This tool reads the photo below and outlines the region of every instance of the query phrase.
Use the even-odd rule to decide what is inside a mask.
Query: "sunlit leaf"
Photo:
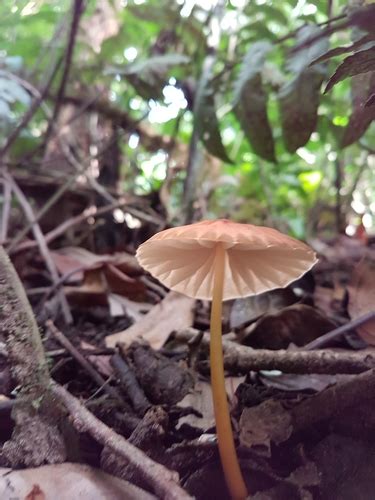
[[[244,59],[238,79],[235,83],[234,94],[234,112],[238,119],[255,153],[266,160],[272,161],[276,161],[274,143],[271,127],[267,115],[267,95],[262,84],[261,72],[263,68],[267,55],[272,47],[270,43],[266,42],[257,42],[251,46]]]
[[[195,98],[194,109],[194,126],[200,139],[206,148],[210,153],[226,162],[232,163],[223,144],[220,132],[219,123],[216,113],[215,105],[214,90],[211,77],[211,55],[206,59],[201,78],[200,78]]]
[[[287,150],[292,153],[305,144],[309,139],[317,124],[317,115],[320,98],[320,89],[325,73],[325,67],[321,64],[316,64],[309,68],[310,63],[316,59],[327,50],[328,42],[326,38],[322,37],[310,45],[296,52],[293,52],[287,63],[287,69],[295,75],[293,79],[282,86],[278,96],[282,123],[283,139]],[[297,38],[297,45],[303,44],[310,38],[316,36],[320,29],[315,26],[307,26],[299,31]]]

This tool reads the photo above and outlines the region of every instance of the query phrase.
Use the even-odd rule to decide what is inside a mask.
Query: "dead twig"
[[[302,349],[305,350],[309,350],[318,349],[327,345],[333,340],[335,340],[340,337],[344,334],[359,327],[360,326],[374,319],[375,319],[375,311],[367,313],[354,320],[350,321],[344,325],[337,328],[325,334],[305,345]]]
[[[179,479],[177,473],[169,470],[160,464],[156,463],[140,450],[104,424],[86,409],[78,400],[62,387],[54,383],[50,389],[52,393],[61,404],[67,409],[71,416],[74,427],[81,432],[88,432],[100,443],[104,446],[109,448],[122,457],[137,470],[142,477],[155,491],[155,493],[166,500],[186,500],[191,498],[178,484]]]
[[[20,204],[27,219],[32,224],[31,228],[40,250],[40,252],[46,264],[46,266],[51,276],[51,279],[54,285],[59,279],[58,271],[52,258],[47,244],[42,231],[39,225],[35,220],[34,212],[28,200],[11,175],[7,172],[3,172],[3,176],[9,183],[17,199]],[[72,323],[72,317],[68,303],[62,290],[58,290],[57,293],[61,306],[62,313],[65,321],[68,324]]]
[[[102,388],[108,395],[116,400],[123,407],[125,406],[124,401],[117,389],[111,386],[107,385],[105,380],[94,368],[89,362],[72,344],[64,335],[61,331],[57,329],[52,320],[47,320],[46,326],[55,339],[62,345],[81,366],[95,382],[98,386]]]
[[[85,5],[84,0],[74,0],[72,7],[72,15],[70,28],[64,62],[63,73],[57,93],[57,97],[51,119],[48,125],[44,140],[44,146],[48,143],[53,126],[57,121],[60,109],[65,92],[66,85],[68,81],[73,55],[80,18],[84,11]]]
[[[226,340],[223,340],[224,357],[225,369],[235,371],[241,373],[248,373],[249,371],[270,370],[276,369],[288,373],[316,373],[331,374],[344,373],[349,374],[356,373],[360,373],[375,367],[375,355],[367,351],[364,353],[348,353],[329,351],[295,351],[255,349]],[[192,329],[176,333],[175,338],[186,341],[201,333]],[[202,337],[201,343],[207,350],[209,347],[209,336],[206,332]]]
[[[3,183],[3,199],[2,210],[0,231],[0,244],[3,245],[7,238],[9,222],[11,203],[12,196],[11,195],[11,187],[9,183],[4,178]]]
[[[143,416],[152,405],[148,400],[140,386],[134,373],[123,358],[117,353],[111,357],[111,363],[119,380],[121,385],[124,389],[136,413]]]

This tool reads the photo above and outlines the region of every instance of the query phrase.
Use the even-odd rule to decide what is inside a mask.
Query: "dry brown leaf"
[[[298,346],[302,346],[333,329],[336,325],[316,309],[310,306],[303,304],[296,304],[285,308],[278,312],[264,316],[248,328],[245,343],[252,347],[274,349],[285,349],[292,343]]]
[[[142,273],[142,269],[134,256],[124,252],[118,253],[111,255],[106,254],[100,255],[95,254],[81,247],[65,247],[58,250],[55,250],[51,252],[56,265],[61,273],[64,274],[77,268],[78,267],[82,266],[86,269],[97,267],[106,264],[111,264],[130,276],[135,276]]]
[[[296,302],[297,298],[293,291],[289,288],[282,289],[277,289],[244,298],[236,299],[233,304],[230,315],[230,328],[237,328],[248,322],[253,321],[265,314],[274,313]]]
[[[368,253],[355,268],[353,272],[351,281],[348,287],[349,299],[348,310],[351,318],[355,319],[367,313],[375,311],[375,253]],[[371,320],[356,329],[361,338],[371,345],[375,345],[375,320]]]
[[[272,399],[264,402],[257,406],[244,409],[240,419],[240,444],[248,448],[252,448],[256,447],[261,454],[267,456],[271,456],[271,443],[279,444],[285,441],[291,436],[293,428],[290,414],[285,410],[280,402]]]
[[[90,305],[90,301],[94,301],[94,305],[107,305],[108,293],[112,292],[119,295],[124,295],[132,299],[143,299],[146,292],[146,287],[137,277],[143,272],[136,260],[135,257],[124,252],[111,255],[97,255],[83,248],[77,247],[68,247],[52,252],[53,259],[59,271],[63,276],[77,270],[68,280],[68,282],[81,282],[81,286],[71,287],[65,287],[64,291],[70,300],[81,305]]]
[[[128,346],[137,339],[142,339],[147,341],[153,349],[159,350],[164,344],[172,332],[182,330],[191,326],[193,322],[193,311],[195,300],[176,292],[169,292],[167,296],[158,304],[154,306],[152,310],[136,323],[129,328],[120,332],[107,336],[105,342],[107,347],[113,347],[118,343],[122,343]]]
[[[215,421],[212,397],[212,392],[210,383],[203,381],[197,381],[192,391],[183,398],[183,400],[178,403],[178,406],[184,408],[189,407],[201,413],[202,417],[193,414],[182,417],[179,421],[179,426],[185,423],[200,429],[204,432],[211,428],[215,425]]]
[[[36,468],[21,470],[0,469],[0,500],[26,499],[31,500],[70,500],[79,498],[101,500],[152,500],[157,498],[124,480],[105,473],[99,469],[95,469],[85,465],[69,463],[48,465]]]
[[[183,398],[177,405],[184,408],[189,407],[201,413],[202,417],[193,414],[182,417],[179,421],[179,425],[186,423],[192,426],[200,429],[204,432],[206,431],[215,425],[214,408],[213,408],[211,384],[207,381],[199,380],[196,383],[192,391]],[[246,376],[242,376],[240,377],[226,377],[225,381],[226,391],[228,395],[229,401],[233,401],[235,392],[238,386],[245,380]]]

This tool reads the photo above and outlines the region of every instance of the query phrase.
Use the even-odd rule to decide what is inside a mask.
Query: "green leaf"
[[[259,156],[269,161],[276,162],[274,142],[272,131],[267,114],[267,95],[263,89],[261,73],[267,56],[272,47],[270,43],[266,42],[257,42],[251,46],[244,59],[238,79],[235,83],[234,94],[234,112],[255,153]]]
[[[329,80],[325,89],[324,93],[327,93],[335,85],[339,82],[351,76],[357,75],[363,73],[375,70],[375,47],[368,48],[370,49],[360,51],[346,58],[336,70]]]
[[[244,57],[238,79],[237,80],[234,85],[234,105],[236,105],[240,102],[242,91],[247,82],[255,77],[262,71],[267,55],[273,47],[268,41],[260,41],[252,45]]]
[[[328,40],[324,37],[319,37],[311,46],[307,42],[309,38],[316,37],[320,30],[315,26],[307,26],[299,31],[297,38],[297,46],[305,44],[304,48],[297,51],[293,52],[287,63],[287,69],[295,74],[294,78],[282,86],[279,92],[278,97],[281,117],[283,138],[286,148],[290,153],[294,153],[298,148],[306,144],[317,125],[317,115],[320,97],[320,89],[325,73],[325,65],[319,64],[309,67],[310,63],[325,53],[328,47]]]
[[[232,163],[222,142],[219,125],[215,108],[214,89],[212,85],[211,73],[212,55],[206,57],[201,77],[199,81],[194,104],[194,128],[197,132],[199,139],[201,140],[208,152],[226,162]]]
[[[317,112],[319,104],[320,90],[322,80],[322,76],[310,70],[306,70],[286,85],[281,89],[278,96],[282,123],[283,138],[286,148],[290,153],[294,153],[298,148],[304,146],[317,126]]]

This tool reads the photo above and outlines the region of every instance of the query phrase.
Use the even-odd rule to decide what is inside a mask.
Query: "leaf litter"
[[[144,274],[131,254],[99,255],[77,247],[67,247],[52,253],[64,282],[63,286],[76,319],[74,325],[62,331],[111,387],[119,389],[123,402],[122,408],[88,377],[83,367],[47,335],[45,339],[46,352],[50,352],[54,378],[87,402],[87,406],[101,419],[149,454],[153,459],[178,471],[188,492],[198,498],[227,498],[217,455],[210,381],[207,369],[207,352],[199,339],[199,331],[207,331],[209,322],[209,305],[163,289]],[[339,417],[329,409],[322,410],[315,397],[356,378],[353,374],[294,374],[262,370],[239,376],[233,363],[227,375],[227,390],[241,462],[254,498],[335,498],[333,492],[339,491],[345,497],[340,481],[351,462],[338,459],[335,445],[356,461],[356,474],[372,483],[367,474],[368,466],[360,453],[372,453],[371,443],[365,441],[375,425],[375,419],[369,418],[349,441],[344,435],[357,424],[358,415],[364,418],[372,400],[360,411],[349,404]],[[224,336],[230,343],[250,345],[255,349],[298,351],[306,344],[335,328],[374,309],[373,255],[364,242],[339,236],[335,241],[313,241],[321,261],[307,277],[283,290],[277,290],[247,299],[227,303],[223,311]],[[90,463],[113,474],[119,474],[142,487],[142,482],[132,470],[119,468],[120,460],[97,449],[92,440],[73,439],[82,456],[91,456]],[[345,334],[332,344],[332,348],[348,352],[362,347]],[[352,339],[358,334],[371,344],[371,323],[352,331]],[[316,425],[304,425],[302,405],[308,402],[309,421],[317,421]],[[218,487],[208,493],[203,484],[207,474]],[[347,490],[363,492],[354,482],[347,478]],[[181,343],[174,332],[185,332],[191,340]],[[118,355],[125,364],[114,362]],[[11,395],[4,385],[5,398]],[[44,487],[41,481],[38,486],[44,495]],[[30,265],[23,270],[30,273]],[[327,445],[331,452],[327,459]]]

